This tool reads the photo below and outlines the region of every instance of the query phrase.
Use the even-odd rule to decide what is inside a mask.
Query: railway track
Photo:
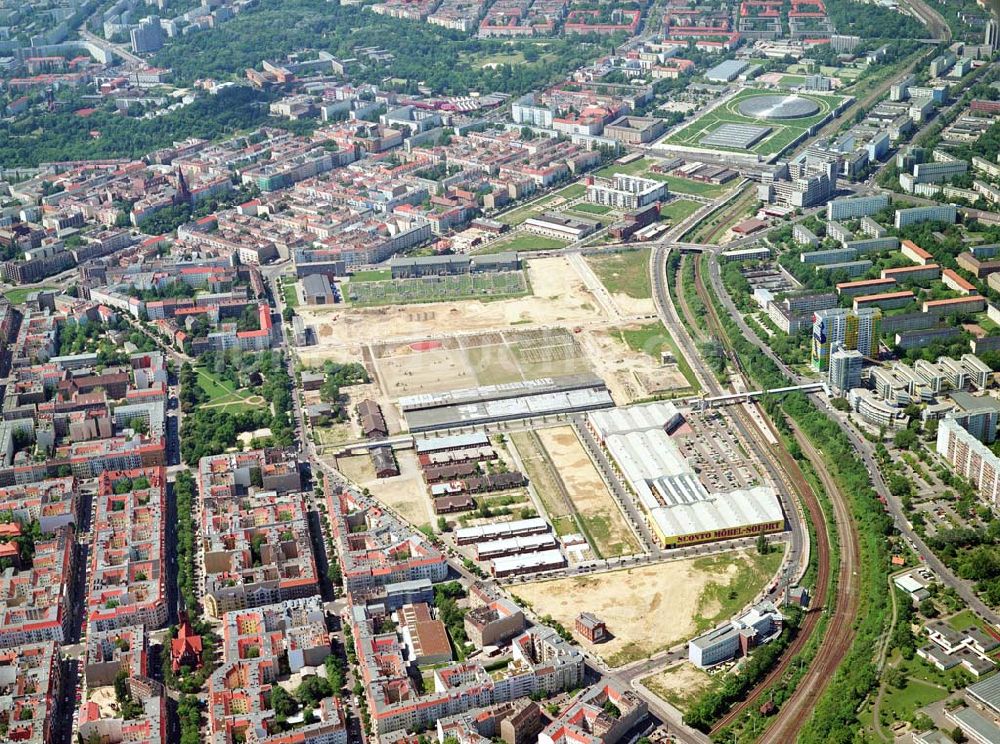
[[[786,450],[779,444],[759,448],[759,452],[767,458],[782,477],[785,486],[799,498],[809,516],[809,520],[816,528],[816,541],[817,571],[816,590],[811,603],[814,609],[807,613],[797,633],[779,662],[753,689],[747,697],[728,712],[711,730],[714,734],[730,725],[752,706],[756,704],[770,687],[784,675],[795,658],[815,632],[828,598],[830,587],[830,536],[825,528],[826,519],[819,501],[798,465]],[[707,320],[715,329],[731,360],[742,371],[738,359],[733,352],[704,286],[699,264],[695,261],[695,279],[696,289],[708,309]],[[755,427],[748,414],[739,406],[733,406],[734,413],[746,427]],[[694,320],[686,303],[681,303],[682,310],[688,317],[689,324]]]
[[[825,515],[814,491],[791,455],[779,444],[766,447],[771,460],[787,478],[786,485],[791,485],[808,511],[816,532],[817,580],[813,608],[807,615],[795,638],[778,663],[742,702],[735,707],[712,728],[713,734],[734,722],[747,710],[758,702],[769,688],[783,676],[815,631],[830,598],[831,554],[831,536]],[[831,622],[810,669],[780,710],[776,721],[760,740],[763,744],[778,744],[794,741],[853,641],[854,631],[852,622]],[[858,537],[844,496],[826,470],[821,454],[799,430],[793,426],[797,442],[814,467],[830,496],[841,549],[833,611],[833,618],[854,618],[860,602],[858,572],[859,552]],[[717,309],[705,287],[700,264],[695,262],[695,288],[708,310],[706,321],[716,330],[730,360],[743,376],[747,376],[721,324]],[[746,419],[750,417],[738,406],[737,415]]]
[[[809,670],[800,682],[791,696],[782,706],[775,721],[762,738],[760,744],[781,744],[795,740],[812,713],[817,702],[853,643],[855,636],[854,620],[860,607],[859,539],[846,498],[824,466],[821,453],[817,451],[810,440],[793,424],[796,438],[804,453],[814,463],[814,467],[830,496],[841,549],[836,593],[831,621],[827,632]]]

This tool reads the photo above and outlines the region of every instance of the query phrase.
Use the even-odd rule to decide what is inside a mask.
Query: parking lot
[[[728,419],[718,411],[712,410],[703,412],[691,412],[686,420],[691,430],[677,434],[677,442],[683,454],[698,474],[701,481],[711,491],[733,491],[761,484],[762,480],[756,465],[749,457],[746,449],[730,425]]]

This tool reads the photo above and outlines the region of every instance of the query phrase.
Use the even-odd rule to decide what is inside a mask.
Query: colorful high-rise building
[[[828,371],[830,363],[831,350],[839,347],[848,350],[856,350],[866,357],[874,357],[878,350],[878,330],[881,312],[878,308],[862,308],[855,310],[843,308],[816,311],[814,316],[811,361],[814,368],[820,371]]]

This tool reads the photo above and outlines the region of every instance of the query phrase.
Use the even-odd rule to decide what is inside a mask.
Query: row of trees
[[[176,513],[178,576],[178,588],[185,607],[191,616],[197,614],[198,606],[195,572],[195,551],[196,529],[194,514],[196,495],[196,484],[194,478],[188,470],[182,470],[177,475],[174,486]]]
[[[768,413],[778,426],[788,431],[787,419],[793,421],[823,454],[826,466],[850,504],[860,547],[860,589],[861,605],[854,621],[855,637],[839,668],[815,707],[814,715],[800,734],[799,742],[852,743],[858,722],[856,713],[862,701],[877,683],[878,679],[871,652],[888,621],[889,599],[884,589],[889,563],[886,538],[893,533],[893,524],[877,497],[864,463],[857,455],[850,440],[834,421],[823,415],[817,415],[817,410],[805,395],[797,393],[778,398],[770,396],[763,401]],[[788,385],[788,379],[768,356],[743,334],[733,320],[721,309],[721,322],[734,349],[751,379],[765,389]]]
[[[720,684],[715,685],[692,704],[684,715],[685,724],[706,732],[729,709],[732,704],[744,698],[777,662],[794,636],[795,629],[787,626],[776,640],[757,649],[738,673],[725,676]]]

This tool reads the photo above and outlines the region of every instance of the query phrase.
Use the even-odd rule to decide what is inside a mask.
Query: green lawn
[[[595,175],[602,177],[609,178],[618,173],[630,175],[645,175],[646,172],[653,163],[645,158],[639,158],[627,164],[612,163],[596,172]]]
[[[299,303],[296,283],[294,280],[290,282],[283,279],[282,292],[285,305],[292,308],[298,307]]]
[[[619,253],[591,255],[585,258],[610,293],[624,294],[635,299],[648,299],[652,297],[649,272],[650,248],[633,251],[624,251]]]
[[[550,195],[539,199],[529,204],[499,215],[495,218],[499,221],[512,226],[518,225],[541,211],[549,204],[556,199],[556,195]]]
[[[633,329],[623,329],[613,332],[618,333],[625,344],[634,350],[646,353],[658,360],[664,347],[668,347],[673,354],[679,369],[693,390],[697,391],[699,387],[696,377],[688,361],[660,321]]]
[[[638,176],[667,183],[668,187],[671,192],[682,194],[702,195],[708,197],[719,196],[727,190],[727,186],[690,180],[682,177],[656,172],[649,169],[657,162],[645,158],[641,158],[624,165],[611,164],[597,171],[595,175],[607,178],[611,177],[617,173]]]
[[[351,275],[351,280],[359,282],[370,282],[391,280],[391,270],[374,270],[360,271],[356,272]]]
[[[553,250],[565,247],[568,243],[562,240],[528,233],[522,233],[511,239],[497,241],[489,244],[485,250],[479,253],[497,253],[507,251],[519,251],[524,252]]]
[[[586,186],[582,183],[575,183],[556,192],[556,195],[568,200],[577,198],[584,195],[586,192]]]
[[[681,221],[697,211],[703,205],[694,201],[682,199],[675,199],[660,208],[660,218],[669,220],[673,225]]]
[[[27,287],[11,289],[3,294],[12,305],[19,305],[25,303],[29,295],[35,292],[46,290],[54,290],[58,288],[51,286],[44,286],[40,287]]]
[[[720,195],[726,191],[729,187],[722,185],[691,180],[677,176],[657,173],[650,173],[648,177],[666,182],[670,191],[679,194],[688,194],[712,197]]]
[[[966,609],[947,619],[947,623],[954,629],[958,631],[963,631],[971,627],[975,627],[985,631],[988,626],[971,609]]]
[[[197,379],[198,386],[208,395],[209,400],[201,405],[208,407],[220,408],[228,412],[233,413],[260,407],[264,403],[250,402],[246,400],[255,394],[245,389],[237,389],[231,382],[220,377],[213,372],[204,367],[196,367]]]
[[[570,210],[576,212],[581,212],[587,215],[603,215],[610,212],[611,208],[603,205],[586,203],[581,203],[571,207]]]
[[[781,76],[780,84],[786,86],[799,86],[805,81],[805,77],[803,75],[791,74],[785,74]]]
[[[942,700],[949,695],[947,691],[915,679],[908,679],[906,684],[901,690],[890,686],[886,691],[882,704],[884,710],[890,714],[891,720],[902,721],[911,718],[916,710],[932,703]]]

